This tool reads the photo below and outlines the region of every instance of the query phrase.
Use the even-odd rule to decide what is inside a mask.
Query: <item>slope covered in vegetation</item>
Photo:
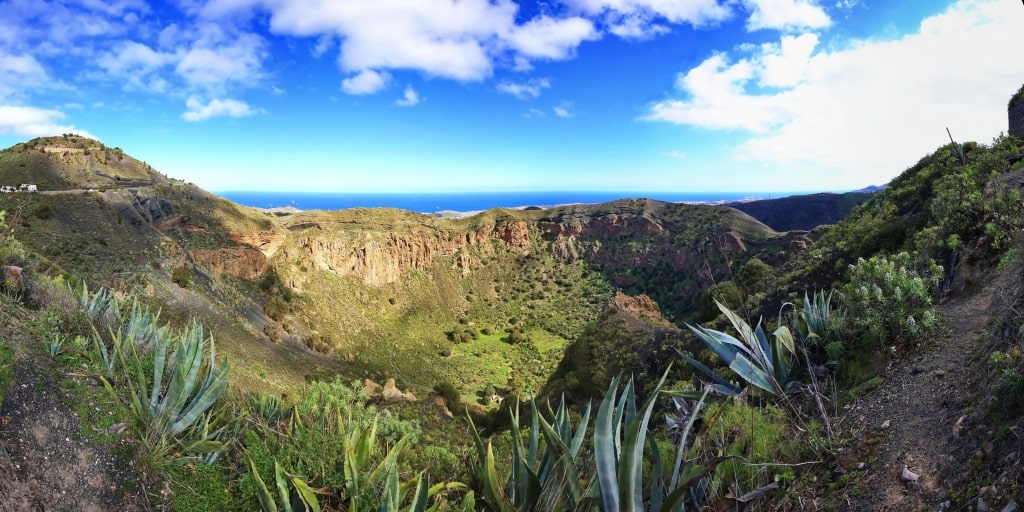
[[[189,185],[161,180],[66,192],[0,196],[5,327],[0,332],[0,389],[35,381],[60,390],[54,406],[69,411],[67,442],[100,450],[137,470],[98,506],[151,506],[177,510],[456,510],[680,510],[701,507],[787,510],[962,507],[1005,506],[1022,492],[1017,431],[1024,422],[1020,299],[1024,172],[1019,138],[999,137],[991,144],[946,145],[917,163],[838,223],[806,232],[778,233],[736,209],[633,200],[539,211],[492,211],[456,222],[394,210],[276,213],[240,208]],[[0,173],[29,159],[53,158],[48,140],[5,152]],[[25,437],[1,430],[14,458],[31,452]],[[27,482],[29,474],[0,460],[9,482]],[[0,414],[23,413],[20,397]],[[0,484],[0,498],[25,490]],[[40,492],[36,503],[55,503]],[[907,389],[924,399],[906,400]]]

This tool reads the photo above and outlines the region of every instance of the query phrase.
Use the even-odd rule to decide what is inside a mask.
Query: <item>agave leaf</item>
[[[567,489],[574,503],[578,502],[583,496],[583,492],[580,486],[580,479],[570,453],[570,449],[561,438],[560,434],[546,421],[542,419],[541,424],[548,447],[552,455],[554,469],[558,474],[554,477],[546,478],[542,483],[549,493]]]
[[[398,512],[401,498],[400,486],[397,471],[397,467],[390,465],[385,478],[385,484],[378,507],[378,512]]]
[[[677,349],[677,353],[682,359],[702,373],[714,380],[717,385],[716,390],[723,390],[727,392],[721,393],[730,396],[739,394],[741,390],[718,375],[697,360],[683,353]],[[696,398],[696,396],[688,398]]]
[[[304,506],[306,512],[320,512],[321,510],[318,498],[317,498],[314,490],[309,487],[305,480],[295,476],[292,476],[291,481]]]
[[[675,489],[679,487],[679,479],[682,466],[683,456],[687,448],[686,443],[694,423],[703,407],[709,391],[705,390],[698,401],[694,406],[690,414],[685,427],[681,434],[679,443],[676,450],[674,466],[672,476],[669,485],[669,489]]]
[[[408,440],[409,436],[404,436],[389,450],[384,459],[380,464],[370,475],[368,481],[371,484],[375,484],[379,482],[384,473],[398,466],[397,459],[399,454]]]
[[[671,368],[669,366],[642,409],[642,414],[635,416],[628,426],[623,441],[623,447],[618,463],[618,485],[623,497],[628,501],[620,504],[625,511],[638,511],[643,510],[643,488],[642,469],[643,453],[649,420],[658,394]],[[631,400],[635,401],[635,397],[631,396]]]
[[[579,422],[575,433],[569,446],[570,450],[570,456],[574,459],[576,458],[583,443],[588,425],[591,412],[591,405],[589,401]]]
[[[652,454],[653,464],[650,488],[650,510],[656,510],[660,509],[665,497],[665,481],[660,452],[657,445],[652,437],[647,437],[647,443],[648,447]]]
[[[720,359],[728,364],[740,353],[749,354],[749,349],[741,342],[735,338],[723,332],[699,326],[696,327],[686,324],[688,328],[702,340]]]
[[[531,400],[531,412],[530,437],[527,456],[527,464],[534,467],[537,463],[539,436],[539,425],[538,421],[539,417],[535,404],[535,400]],[[516,417],[512,424],[518,426],[518,401],[515,409]]]
[[[424,484],[421,473],[416,479],[416,488],[413,494],[413,500],[408,508],[408,512],[425,512],[428,496],[428,487]]]
[[[704,478],[716,469],[718,465],[727,460],[738,457],[729,455],[718,457],[708,461],[706,465],[695,464],[688,467],[686,472],[682,476],[677,487],[668,496],[658,512],[677,512],[685,510],[685,500],[686,494],[690,491],[692,486]]]
[[[759,367],[765,370],[765,373],[774,374],[775,372],[771,355],[772,353],[772,348],[762,326],[760,320],[755,327],[755,333],[756,339],[747,341],[756,348],[752,352]]]
[[[755,335],[748,323],[737,315],[726,306],[716,299],[715,302],[720,311],[728,318],[730,322],[740,335],[740,338],[744,340],[755,340]]]
[[[613,424],[614,407],[618,385],[619,377],[614,377],[603,399],[595,422],[594,445],[596,468],[600,497],[601,511],[619,511],[619,493],[617,473],[617,466],[618,454],[616,448],[615,430],[617,425]]]
[[[283,508],[285,512],[292,512],[291,499],[288,484],[287,475],[279,463],[275,459],[275,476],[276,486]]]
[[[749,383],[762,389],[774,395],[780,394],[782,390],[774,380],[771,374],[755,364],[740,353],[729,365],[729,368],[739,376]]]
[[[252,459],[247,456],[251,473],[256,483],[257,489],[257,496],[260,502],[262,510],[265,512],[278,512],[278,507],[272,495],[259,474]]]

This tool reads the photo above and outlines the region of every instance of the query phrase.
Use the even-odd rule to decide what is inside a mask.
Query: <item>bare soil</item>
[[[80,419],[69,405],[71,397],[60,385],[57,379],[66,377],[46,366],[49,361],[36,356],[22,344],[29,343],[22,321],[0,312],[0,319],[4,325],[0,330],[0,337],[14,345],[17,356],[12,383],[0,409],[0,512],[72,511],[93,512],[144,510],[148,508],[143,486],[137,481],[137,471],[109,446],[93,442],[82,435]]]

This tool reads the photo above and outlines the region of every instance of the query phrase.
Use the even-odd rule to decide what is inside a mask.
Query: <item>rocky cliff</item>
[[[529,227],[523,220],[502,224],[487,224],[466,232],[461,232],[435,223],[415,225],[402,230],[392,230],[393,226],[377,230],[362,230],[355,236],[313,228],[304,228],[294,239],[292,243],[282,249],[280,257],[287,261],[297,260],[306,261],[316,270],[328,271],[340,276],[355,276],[371,287],[397,282],[404,272],[427,269],[440,257],[455,255],[469,248],[482,255],[494,253],[492,242],[500,242],[511,249],[524,250],[530,246]],[[466,254],[460,254],[454,263],[466,274],[475,261]]]

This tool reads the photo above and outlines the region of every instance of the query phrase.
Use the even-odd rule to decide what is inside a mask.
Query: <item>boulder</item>
[[[379,400],[382,398],[382,394],[383,390],[382,386],[369,379],[364,379],[364,390],[368,398],[372,400]]]
[[[25,287],[25,276],[22,268],[17,266],[9,265],[4,265],[0,271],[0,275],[2,275],[2,283],[5,288],[9,290],[19,290]]]
[[[416,401],[417,399],[411,391],[402,392],[397,386],[394,379],[392,378],[386,381],[381,392],[381,395],[385,403],[389,404]]]

